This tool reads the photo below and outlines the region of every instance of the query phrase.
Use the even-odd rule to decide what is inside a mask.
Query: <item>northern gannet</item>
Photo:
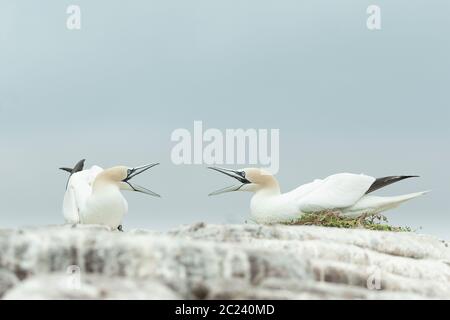
[[[368,194],[396,182],[418,176],[393,176],[376,179],[370,176],[359,174],[343,173],[332,175],[322,180],[317,180],[299,187],[287,193],[281,193],[279,184],[274,176],[262,169],[250,168],[236,170],[214,167],[209,168],[239,180],[240,184],[215,191],[209,196],[236,191],[249,191],[255,193],[251,200],[251,219],[258,223],[278,223],[294,221],[306,213],[335,212],[348,217],[360,218],[364,216],[377,214],[396,207],[404,202],[422,195],[428,192],[421,192],[398,196],[390,197],[373,196]]]
[[[83,170],[85,160],[81,160],[73,169],[67,168],[59,168],[71,174],[68,181],[63,203],[63,214],[66,222],[72,224],[99,224],[111,227],[113,230],[118,229],[122,232],[122,220],[124,215],[128,210],[128,204],[126,200],[122,195],[121,190],[126,190],[140,192],[157,197],[161,197],[154,192],[130,182],[132,178],[159,164],[151,164],[134,168],[130,168],[123,166],[117,166],[105,170],[98,166],[94,165],[89,169]]]

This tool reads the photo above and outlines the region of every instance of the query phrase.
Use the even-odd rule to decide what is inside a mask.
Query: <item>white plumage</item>
[[[93,166],[92,168],[72,174],[69,179],[66,192],[64,196],[63,205],[63,214],[66,221],[68,223],[74,224],[81,223],[81,213],[85,211],[87,201],[92,193],[92,187],[95,179],[98,174],[104,170],[97,166]]]
[[[128,205],[119,188],[113,185],[107,185],[98,190],[94,195],[93,190],[93,185],[97,176],[105,170],[97,166],[93,166],[92,168],[75,173],[70,178],[63,202],[63,212],[66,222],[72,224],[101,224],[109,226],[116,230],[122,222],[124,216],[128,210]]]
[[[98,166],[94,166],[89,169],[75,172],[70,176],[64,197],[63,204],[63,214],[66,222],[72,224],[101,224],[116,229],[120,227],[124,216],[128,210],[128,204],[121,192],[121,190],[137,191],[154,196],[159,196],[158,194],[130,182],[132,178],[156,165],[152,164],[136,168],[130,168],[119,166],[104,170]],[[70,169],[62,169],[66,171],[70,171]]]
[[[333,210],[337,208],[347,208],[356,204],[365,194],[376,179],[365,175],[360,175],[345,173],[330,176],[323,180],[316,180],[313,188],[311,188],[310,192],[305,194],[298,194],[298,189],[293,191],[293,195],[296,199],[298,208],[301,212],[311,212]]]
[[[287,193],[281,193],[278,182],[271,174],[260,169],[252,168],[237,170],[218,168],[211,168],[235,178],[242,184],[222,189],[210,195],[214,195],[232,191],[250,191],[255,193],[251,201],[251,216],[254,221],[261,223],[272,223],[290,221],[300,218],[303,214],[332,211],[350,217],[358,217],[364,215],[373,215],[396,207],[404,202],[422,195],[427,192],[421,192],[391,197],[382,197],[369,195],[369,190],[377,180],[373,177],[362,174],[341,173],[330,176],[322,180],[319,179],[299,187]],[[397,177],[396,182],[408,177]],[[385,185],[392,183],[388,181]]]

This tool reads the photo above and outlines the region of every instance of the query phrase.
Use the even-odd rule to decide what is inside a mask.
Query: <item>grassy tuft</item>
[[[386,217],[382,215],[374,215],[358,218],[352,218],[340,216],[339,214],[332,212],[324,212],[322,213],[315,213],[305,214],[298,220],[287,222],[288,225],[309,225],[342,228],[348,228],[352,229],[357,228],[363,229],[384,231],[403,232],[410,232],[412,231],[410,227],[400,227],[390,226]]]

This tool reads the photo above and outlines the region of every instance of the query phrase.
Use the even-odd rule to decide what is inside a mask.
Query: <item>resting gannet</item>
[[[372,177],[362,174],[343,173],[332,175],[322,180],[317,180],[299,187],[287,193],[281,193],[279,184],[274,176],[262,169],[252,168],[233,170],[215,167],[209,168],[239,180],[240,184],[215,191],[209,196],[236,191],[249,191],[255,193],[251,200],[251,219],[258,223],[278,223],[294,221],[306,213],[333,212],[349,217],[356,218],[369,215],[373,215],[396,207],[406,201],[422,195],[428,192],[421,192],[391,197],[383,197],[368,195],[374,191],[396,182],[418,176],[393,176],[376,179]]]
[[[98,166],[94,165],[89,169],[83,170],[85,160],[81,160],[73,169],[67,168],[59,168],[71,174],[68,181],[63,203],[63,214],[67,223],[74,224],[101,224],[122,231],[122,220],[124,215],[128,210],[128,204],[126,200],[122,195],[121,190],[126,190],[140,192],[153,196],[160,197],[159,195],[145,188],[130,182],[132,178],[159,164],[151,164],[134,168],[130,168],[123,166],[117,166],[105,170]]]

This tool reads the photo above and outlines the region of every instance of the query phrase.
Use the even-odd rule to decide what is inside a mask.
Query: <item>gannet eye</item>
[[[246,177],[246,173],[243,171],[240,173],[243,179],[244,178]]]
[[[132,174],[132,170],[131,169],[127,169],[127,176],[130,176]]]

